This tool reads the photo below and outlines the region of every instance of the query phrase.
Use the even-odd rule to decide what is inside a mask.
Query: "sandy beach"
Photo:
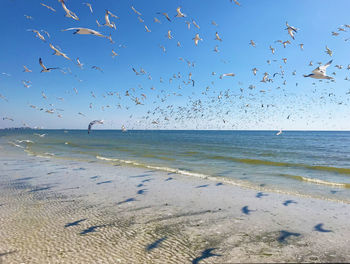
[[[133,167],[107,164],[100,162],[69,161],[55,158],[43,158],[26,155],[22,150],[2,144],[0,158],[0,263],[170,263],[307,262],[350,262],[350,228],[349,223],[350,205],[345,203],[242,188],[228,184],[176,174]]]

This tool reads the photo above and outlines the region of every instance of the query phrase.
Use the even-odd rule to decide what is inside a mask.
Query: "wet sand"
[[[175,174],[96,162],[70,161],[52,158],[29,157],[20,149],[3,145],[0,152],[0,263],[209,263],[266,262],[350,262],[350,205],[331,201],[242,188],[217,182]]]

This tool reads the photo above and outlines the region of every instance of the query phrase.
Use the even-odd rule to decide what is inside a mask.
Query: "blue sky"
[[[350,1],[319,1],[305,0],[301,1],[241,0],[241,7],[227,0],[213,1],[164,1],[66,0],[67,7],[78,15],[79,21],[67,18],[59,2],[55,0],[2,0],[0,9],[2,37],[0,44],[0,94],[8,99],[0,99],[0,128],[26,125],[48,128],[85,128],[92,119],[105,119],[105,124],[99,128],[120,128],[123,123],[129,128],[206,129],[350,129],[349,114],[350,82],[343,79],[350,73],[346,68],[350,63],[349,42],[350,33],[337,31],[339,26],[350,23],[348,13]],[[325,63],[334,59],[326,73],[336,72],[336,82],[324,82],[302,77],[314,69],[319,61]],[[107,35],[112,34],[114,45],[106,39],[94,36],[74,35],[72,31],[61,31],[71,27],[87,27]],[[95,19],[103,25],[106,8],[120,18],[109,18],[116,23],[116,30],[106,27],[97,27]],[[281,65],[285,73],[283,80],[278,74],[273,83],[260,83],[264,72],[272,74],[280,71]],[[59,46],[73,61],[54,55],[48,43]],[[66,74],[59,71],[40,73],[39,56],[47,67],[60,67]],[[27,29],[45,30],[50,33],[50,39],[43,33],[47,41],[43,42]],[[299,29],[293,41],[285,29],[285,21]],[[178,5],[187,18],[174,18]],[[196,47],[192,40],[197,32],[203,40]],[[142,68],[148,73],[136,76],[131,67],[138,69]],[[136,105],[130,96],[125,96],[126,91],[141,101],[143,105]],[[293,43],[285,48],[275,40],[289,40]],[[194,19],[199,26],[198,30],[192,23],[189,31],[185,22]],[[143,23],[138,20],[138,15],[131,10],[132,5],[142,14]],[[167,12],[171,18],[171,23],[156,12]],[[236,77],[219,78],[220,74],[234,72]],[[326,44],[333,52],[332,58],[324,52]],[[190,72],[196,86],[186,83]],[[189,67],[180,57],[195,63],[195,67]],[[31,88],[25,88],[21,80],[31,81]],[[23,73],[23,64],[32,69],[32,73]],[[75,63],[78,56],[85,68],[81,69]],[[94,11],[92,15],[84,2],[90,2]],[[103,68],[103,73],[90,68],[94,65]],[[222,42],[214,40],[216,31],[220,34]],[[40,2],[53,7],[55,12],[43,7]],[[256,77],[250,70],[255,67],[259,69]],[[112,59],[111,54],[112,49],[120,55]],[[54,114],[45,113],[45,109],[54,109]],[[173,39],[166,38],[169,29],[172,33]],[[250,39],[255,41],[256,47],[249,46]],[[269,45],[277,50],[272,56]],[[153,22],[154,16],[160,20],[161,24]],[[338,32],[340,36],[331,36],[332,31]],[[338,70],[334,65],[342,65],[344,69]],[[181,78],[176,80],[172,74],[179,74]],[[34,105],[44,110],[33,109],[29,106]],[[212,51],[217,44],[220,52]],[[299,47],[300,42],[304,44],[303,52]],[[145,32],[144,24],[152,31]],[[26,19],[24,15],[29,15],[34,19]],[[162,52],[161,45],[166,48],[166,53]],[[311,60],[315,67],[307,66]],[[2,119],[10,116],[14,121]],[[287,64],[283,63],[282,58],[287,58]],[[256,87],[252,90],[248,88],[251,84]],[[218,26],[211,25],[214,19]],[[177,41],[181,42],[181,47],[177,47]],[[43,91],[48,99],[42,98]],[[291,74],[296,69],[296,75]],[[113,92],[112,96],[106,93]]]

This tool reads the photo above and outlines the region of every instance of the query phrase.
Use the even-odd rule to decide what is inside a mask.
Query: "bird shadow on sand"
[[[198,257],[192,260],[192,264],[197,264],[202,260],[212,257],[218,257],[223,255],[217,254],[211,252],[217,248],[208,248],[201,252],[201,256]]]
[[[112,183],[112,181],[110,180],[106,181],[96,183],[96,185],[107,184],[108,183]]]
[[[197,188],[204,188],[210,186],[207,184],[203,185],[201,185],[194,187]]]
[[[167,181],[169,181],[175,179],[171,177],[168,178],[164,180]]]
[[[96,226],[92,226],[86,229],[85,229],[78,234],[83,235],[85,235],[89,233],[96,232],[97,229],[103,227],[107,226],[105,225],[94,225]]]
[[[283,202],[284,207],[285,206],[288,206],[290,204],[294,204],[292,203],[297,204],[297,202],[292,200],[287,200]]]
[[[160,245],[163,241],[167,239],[167,236],[166,236],[164,237],[163,237],[146,246],[146,251],[148,251],[148,252],[160,246]]]
[[[286,239],[287,239],[293,236],[296,237],[302,236],[301,235],[300,233],[296,233],[283,230],[281,232],[280,230],[280,235],[277,239],[278,242],[282,243],[286,243]]]
[[[147,182],[149,182],[154,179],[150,178],[150,179],[146,179],[142,180],[142,183]]]
[[[100,177],[101,176],[94,176],[90,177],[90,179],[96,179]]]
[[[249,206],[245,206],[241,208],[242,213],[247,214],[245,215],[250,215],[250,213],[255,211],[257,210],[251,210],[247,207]]]
[[[129,178],[139,178],[151,176],[151,174],[140,174],[142,175],[129,176]]]
[[[2,257],[8,255],[13,254],[17,252],[17,250],[14,250],[12,251],[0,253],[0,263],[2,263],[1,258]]]
[[[138,201],[136,199],[132,197],[133,198],[129,198],[123,201],[117,203],[117,205],[121,205],[122,204],[131,202],[136,201]]]
[[[256,198],[260,198],[264,196],[268,196],[268,194],[264,194],[263,192],[259,192],[256,194]]]
[[[81,219],[70,223],[67,223],[64,227],[66,228],[79,225],[80,223],[88,219],[86,217],[85,219]]]
[[[27,191],[30,193],[43,191],[52,189],[52,186],[47,186],[49,187],[44,187],[32,189],[33,190]]]
[[[143,195],[147,193],[147,189],[141,189],[137,191],[137,195]]]
[[[315,231],[326,233],[329,232],[333,232],[332,230],[324,229],[323,226],[325,224],[321,223],[314,226],[314,228]]]
[[[26,181],[36,178],[34,177],[25,177],[17,179],[14,181]]]
[[[217,183],[214,185],[218,186],[225,185],[221,182]]]

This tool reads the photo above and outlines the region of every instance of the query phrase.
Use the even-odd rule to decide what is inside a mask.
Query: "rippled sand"
[[[122,166],[30,157],[18,150],[0,153],[0,263],[196,263],[255,262],[350,262],[349,244],[350,236],[349,216],[350,212],[350,205],[273,193],[261,193],[257,191],[179,175]]]

